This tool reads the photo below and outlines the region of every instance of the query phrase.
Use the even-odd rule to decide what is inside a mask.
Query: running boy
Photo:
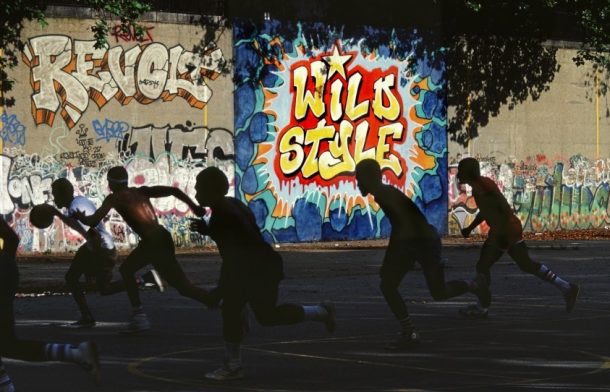
[[[202,219],[193,220],[191,230],[210,236],[216,243],[223,261],[218,286],[210,292],[215,304],[222,300],[223,334],[225,342],[225,351],[224,366],[207,374],[206,378],[217,380],[226,380],[243,378],[240,343],[243,337],[244,323],[242,312],[248,303],[262,326],[272,326],[293,324],[308,320],[313,320],[325,323],[326,329],[332,333],[336,329],[334,304],[328,303],[311,306],[305,306],[293,304],[277,304],[279,283],[283,278],[283,262],[281,256],[263,239],[251,210],[240,201],[232,197],[225,196],[229,188],[228,180],[222,171],[214,167],[208,167],[199,173],[196,180],[196,200],[202,206],[211,208],[212,214],[208,224]]]
[[[488,223],[490,229],[486,240],[481,250],[479,260],[476,265],[477,276],[474,280],[484,282],[489,287],[491,267],[506,251],[516,263],[520,269],[554,285],[562,292],[566,303],[566,311],[571,312],[574,307],[579,291],[579,286],[565,281],[554,273],[545,265],[535,262],[530,258],[527,247],[522,237],[522,225],[498,187],[491,179],[481,176],[479,162],[473,158],[466,158],[459,161],[457,177],[460,183],[467,184],[472,187],[472,193],[479,211],[472,223],[461,230],[463,236],[468,237],[474,228],[484,221]],[[486,318],[491,301],[491,295],[485,300],[479,299],[479,303],[460,310],[461,315],[472,318]]]
[[[89,328],[95,326],[96,322],[89,308],[79,280],[82,275],[95,277],[96,284],[100,294],[105,296],[124,291],[125,287],[123,281],[111,282],[113,269],[118,257],[112,236],[105,228],[102,222],[98,223],[96,227],[89,227],[82,224],[73,217],[77,210],[91,216],[97,208],[89,199],[83,196],[74,196],[74,189],[70,181],[65,178],[61,178],[54,181],[51,186],[55,204],[60,208],[66,208],[68,213],[64,214],[54,208],[54,213],[67,225],[81,234],[86,241],[77,251],[65,277],[67,285],[81,313],[81,318],[68,326],[75,328]],[[147,280],[154,284],[159,291],[163,291],[163,285],[155,270],[151,270],[140,279],[142,281]]]
[[[400,283],[408,271],[412,269],[416,260],[420,263],[430,292],[434,300],[444,300],[470,292],[485,300],[489,295],[488,287],[477,282],[455,281],[445,282],[444,267],[440,260],[441,240],[435,228],[429,224],[417,205],[402,192],[396,188],[382,183],[382,176],[379,164],[374,159],[365,159],[356,165],[356,177],[359,189],[364,196],[371,194],[379,205],[391,223],[391,234],[380,272],[381,281],[380,288],[388,305],[401,325],[401,335],[395,348],[409,348],[419,343],[419,336],[412,323],[405,303],[398,290]]]
[[[186,276],[176,258],[174,242],[169,232],[158,223],[156,213],[149,199],[173,196],[187,204],[193,212],[200,216],[204,214],[205,210],[197,205],[185,194],[177,188],[165,186],[139,187],[128,187],[128,174],[125,168],[117,166],[110,169],[107,174],[107,178],[111,194],[106,197],[97,211],[88,216],[81,212],[74,213],[74,217],[89,226],[95,227],[110,210],[114,209],[121,215],[124,220],[140,238],[139,244],[129,255],[119,268],[133,309],[132,317],[127,329],[126,333],[134,333],[150,329],[150,324],[141,304],[136,280],[134,276],[135,272],[147,265],[152,264],[161,277],[178,290],[181,295],[194,299],[206,305],[210,303],[207,291],[192,284]]]
[[[18,271],[16,263],[16,256],[19,240],[17,235],[0,215],[0,348],[0,392],[14,392],[15,388],[2,363],[1,357],[6,357],[26,361],[36,362],[41,361],[54,361],[71,362],[79,365],[89,372],[99,383],[99,362],[95,344],[91,342],[82,342],[78,346],[62,343],[50,343],[26,340],[21,340],[16,337],[13,305],[14,297],[18,284]]]

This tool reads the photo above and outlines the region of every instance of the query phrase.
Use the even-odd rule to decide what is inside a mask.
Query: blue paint
[[[241,186],[243,191],[248,194],[255,194],[258,190],[258,180],[256,175],[256,171],[254,166],[249,166],[244,173]]]
[[[236,134],[234,143],[235,153],[235,161],[241,171],[245,171],[250,164],[253,156],[254,151],[254,147],[246,131]]]
[[[296,201],[293,211],[293,217],[295,221],[295,226],[297,233],[297,237],[298,241],[317,241],[321,239],[321,228],[322,224],[318,206],[302,198]]]
[[[255,217],[256,222],[259,228],[265,227],[265,222],[267,218],[269,211],[263,199],[257,199],[252,201],[247,205],[252,211]]]
[[[248,130],[250,138],[253,143],[259,143],[264,141],[267,139],[268,123],[268,118],[266,114],[262,112],[257,112],[252,118],[249,125]]]
[[[258,80],[258,76],[262,65],[260,62],[258,53],[251,44],[245,45],[246,44],[238,46],[235,50],[235,83],[239,84]]]
[[[235,120],[235,127],[237,131],[244,128],[247,121],[252,115],[255,109],[256,98],[253,87],[249,84],[245,83],[238,87],[237,88],[234,94]]]

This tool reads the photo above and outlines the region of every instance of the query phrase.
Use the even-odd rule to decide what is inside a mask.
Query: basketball
[[[54,219],[54,215],[55,209],[51,206],[47,204],[40,204],[33,207],[30,213],[30,220],[31,224],[38,228],[42,229],[46,228],[50,226]]]

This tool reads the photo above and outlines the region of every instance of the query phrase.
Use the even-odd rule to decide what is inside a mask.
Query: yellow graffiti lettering
[[[314,93],[307,91],[307,84],[309,77],[309,73],[307,67],[301,66],[294,70],[294,80],[293,84],[295,89],[295,119],[302,120],[306,115],[308,108],[311,108],[312,113],[319,118],[325,113],[325,106],[323,100],[325,80],[324,70],[326,65],[320,61],[316,61],[311,64],[311,72],[315,82],[315,89]]]
[[[364,116],[368,113],[369,109],[369,100],[356,104],[356,99],[362,83],[362,77],[360,73],[356,73],[349,77],[348,88],[348,93],[345,111],[346,114],[350,120],[355,121]]]
[[[304,158],[303,141],[304,143],[304,132],[301,127],[295,126],[286,132],[281,139],[279,144],[280,160],[280,167],[283,173],[290,175],[296,173],[302,165]]]
[[[302,173],[305,178],[310,178],[318,172],[318,164],[317,159],[319,151],[320,141],[330,139],[335,135],[335,130],[333,126],[327,126],[325,120],[321,120],[316,128],[307,131],[305,137],[305,145],[311,145],[311,149],[307,155],[305,162],[302,168]]]
[[[331,119],[336,122],[340,119],[343,114],[343,106],[341,102],[341,96],[343,84],[341,80],[335,80],[331,85],[331,97],[330,108]]]
[[[391,74],[376,81],[374,85],[375,95],[373,103],[373,111],[376,117],[380,119],[380,120],[387,119],[394,122],[400,115],[400,104],[390,88],[394,87],[395,79],[394,75]],[[388,106],[384,106],[384,96],[387,98]]]
[[[392,139],[399,140],[402,138],[403,130],[403,125],[399,123],[392,124],[380,127],[378,132],[379,136],[376,152],[376,159],[382,170],[385,168],[389,168],[399,177],[402,173],[402,168],[399,159],[395,155],[390,152],[390,146],[387,142],[387,137],[392,136]]]
[[[343,120],[340,125],[340,131],[329,144],[329,150],[320,155],[319,164],[320,176],[325,180],[331,179],[342,173],[355,171],[355,162],[349,151],[349,143],[352,136],[353,128],[352,124],[350,122]]]
[[[365,151],[365,141],[367,140],[368,128],[368,122],[364,121],[356,126],[356,139],[355,137],[356,144],[354,152],[354,157],[356,163],[366,159],[375,159],[375,149],[371,148]]]

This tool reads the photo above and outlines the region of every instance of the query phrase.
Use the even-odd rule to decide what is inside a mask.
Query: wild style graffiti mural
[[[428,59],[413,59],[413,35],[404,31],[388,31],[364,28],[352,32],[319,24],[284,24],[270,20],[259,26],[249,22],[239,22],[234,26],[235,54],[235,121],[236,185],[238,194],[252,209],[268,241],[305,241],[339,239],[357,239],[384,236],[389,233],[389,223],[371,197],[364,198],[358,192],[353,174],[356,163],[367,158],[376,159],[381,165],[385,181],[401,189],[414,200],[441,232],[446,232],[447,212],[445,105],[443,70],[431,67]],[[386,37],[377,47],[369,47],[366,42],[379,41],[379,37]]]
[[[549,160],[543,153],[535,157],[529,157],[525,160],[502,163],[496,163],[494,159],[481,159],[481,174],[492,178],[512,205],[525,230],[534,232],[596,228],[603,228],[610,225],[610,159],[590,160],[579,154],[566,159],[559,157]],[[478,210],[469,189],[465,187],[460,188],[455,176],[458,165],[451,165],[449,169],[449,233],[458,234],[460,228],[470,223]],[[483,224],[480,230],[485,232],[489,229]]]

